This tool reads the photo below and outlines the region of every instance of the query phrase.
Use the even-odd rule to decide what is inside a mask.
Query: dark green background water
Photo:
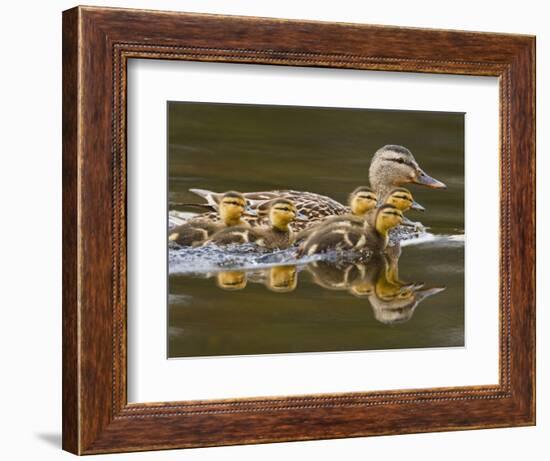
[[[421,166],[428,174],[446,183],[449,189],[442,191],[425,189],[417,186],[410,187],[417,201],[427,208],[424,214],[410,212],[409,218],[422,221],[434,235],[455,235],[464,233],[464,115],[455,113],[346,109],[170,102],[168,106],[169,134],[169,202],[201,202],[200,198],[189,192],[190,187],[217,191],[238,190],[242,192],[286,188],[322,193],[343,202],[354,187],[368,184],[368,169],[373,153],[384,144],[400,144],[410,149]],[[169,275],[168,349],[170,357],[429,347],[464,346],[464,245],[436,241],[405,247],[399,262],[400,279],[422,282],[427,286],[447,287],[444,291],[421,302],[408,322],[388,325],[376,320],[369,302],[343,291],[328,290],[313,283],[307,271],[300,272],[298,287],[290,293],[276,293],[257,283],[248,283],[245,289],[238,291],[225,291],[217,287],[215,279],[199,275]]]

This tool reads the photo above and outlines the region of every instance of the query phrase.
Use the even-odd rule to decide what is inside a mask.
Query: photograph
[[[1,32],[6,53],[2,82],[2,240],[3,283],[2,380],[4,435],[1,448],[5,460],[68,461],[71,456],[94,456],[91,461],[240,461],[404,459],[411,461],[463,461],[489,451],[496,461],[540,460],[548,457],[550,433],[550,316],[550,184],[550,100],[550,18],[543,2],[528,0],[513,8],[497,0],[464,2],[445,9],[436,0],[380,2],[321,2],[224,0],[91,0],[81,3],[65,0],[45,2],[4,2]]]
[[[169,101],[167,105],[168,204],[167,217],[168,289],[167,358],[175,358],[459,347],[465,346],[464,265],[465,239],[464,206],[464,113],[401,110]]]

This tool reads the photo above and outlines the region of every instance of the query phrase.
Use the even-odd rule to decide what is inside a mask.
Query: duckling
[[[374,155],[370,164],[369,173],[369,178],[372,189],[380,199],[384,199],[393,188],[412,183],[435,189],[445,189],[446,185],[426,174],[419,166],[410,150],[402,146],[394,145],[386,145],[379,149]],[[298,212],[306,216],[307,220],[293,222],[291,226],[295,232],[310,227],[330,216],[338,216],[350,213],[350,209],[346,206],[327,196],[312,192],[291,190],[273,190],[275,191],[251,192],[243,194],[254,210],[264,202],[278,198],[285,198],[293,201]],[[191,189],[190,191],[204,198],[212,209],[217,209],[220,194],[212,191],[200,189]],[[257,216],[246,218],[252,226],[260,226],[264,224],[264,220]],[[217,219],[215,213],[209,213],[205,215],[207,219]]]
[[[373,192],[371,188],[366,186],[360,186],[353,191],[349,196],[348,201],[351,213],[344,214],[339,216],[331,216],[323,220],[317,224],[301,231],[297,236],[296,240],[302,240],[306,238],[314,232],[318,231],[322,227],[338,223],[344,225],[352,225],[356,224],[361,226],[363,223],[361,218],[376,207],[378,199],[377,195]]]
[[[297,212],[293,202],[287,199],[280,199],[272,200],[269,205],[269,213],[270,227],[252,228],[240,225],[224,229],[217,232],[209,239],[204,242],[204,244],[214,243],[218,245],[253,243],[261,247],[268,249],[273,249],[277,248],[281,249],[289,247],[294,241],[295,238],[293,230],[288,225],[295,220]]]
[[[345,215],[331,217],[326,219],[319,224],[313,227],[300,232],[297,237],[298,241],[306,238],[313,233],[329,225],[337,224],[341,226],[363,226],[365,219],[375,213],[377,198],[370,188],[364,187],[360,187],[350,195],[350,205],[353,213]],[[384,199],[383,204],[393,205],[403,213],[411,209],[424,210],[422,206],[415,201],[410,191],[404,188],[400,187],[391,190]],[[355,194],[359,189],[367,191],[367,199],[362,201],[367,203],[360,208],[354,207],[353,200],[356,199]],[[404,217],[402,224],[413,227],[416,225],[413,222]]]
[[[298,256],[307,255],[312,255],[325,252],[332,250],[349,251],[367,251],[379,253],[385,250],[388,244],[389,238],[389,231],[403,222],[403,213],[393,205],[384,205],[375,210],[374,214],[368,216],[363,222],[363,226],[355,225],[345,227],[337,223],[324,227],[317,232],[313,233],[300,247],[298,251]]]
[[[223,194],[219,204],[219,215],[222,221],[213,221],[200,218],[194,219],[172,229],[169,235],[169,240],[177,243],[183,246],[194,246],[204,241],[218,231],[227,227],[238,226],[247,226],[247,224],[242,218],[245,212],[246,200],[239,192],[230,191]]]
[[[389,204],[394,206],[403,212],[406,212],[412,209],[419,211],[425,211],[425,208],[414,200],[412,193],[407,189],[403,187],[398,187],[390,190],[386,196],[383,200],[383,204]]]

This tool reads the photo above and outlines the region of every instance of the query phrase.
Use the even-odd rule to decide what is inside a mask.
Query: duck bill
[[[426,174],[422,169],[417,170],[415,179],[412,181],[416,184],[422,185],[434,189],[445,189],[448,187],[444,183]]]
[[[423,288],[417,291],[416,294],[416,298],[418,302],[435,295],[441,292],[445,291],[446,287],[435,287],[431,288]]]
[[[412,211],[413,210],[420,211],[424,212],[425,210],[425,209],[422,205],[415,201],[414,200],[411,206]]]

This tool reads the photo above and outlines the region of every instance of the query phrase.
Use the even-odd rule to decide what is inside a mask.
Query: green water
[[[449,189],[441,191],[411,186],[415,199],[427,209],[425,213],[409,212],[408,218],[422,221],[435,236],[459,235],[464,233],[464,114],[449,113],[186,103],[169,103],[169,203],[201,202],[188,188],[199,188],[217,191],[237,190],[242,192],[286,188],[322,193],[342,202],[355,187],[368,184],[368,167],[373,153],[384,144],[399,144],[409,148],[422,168],[430,175],[446,183]],[[286,288],[274,292],[270,276],[272,269],[226,274],[201,273],[192,275],[169,274],[168,343],[170,357],[232,355],[300,352],[464,346],[464,244],[436,238],[424,243],[404,247],[399,262],[399,279],[404,282],[417,282],[416,289],[445,288],[417,303],[399,304],[399,296],[406,297],[410,290],[404,288],[405,293],[386,293],[383,276],[363,275],[384,300],[382,304],[368,296],[358,296],[353,287],[364,287],[363,278],[341,283],[348,267],[332,270],[320,278],[313,267],[303,266],[281,270],[276,281],[288,277]],[[367,268],[351,268],[353,273],[374,271]]]

